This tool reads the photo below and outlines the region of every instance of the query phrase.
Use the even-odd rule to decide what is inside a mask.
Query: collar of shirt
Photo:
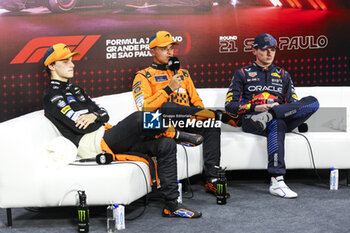
[[[153,62],[151,65],[151,67],[158,70],[162,70],[166,71],[168,68],[167,64],[160,64]]]
[[[57,86],[61,88],[67,88],[69,86],[69,82],[64,82],[57,80],[51,80],[50,83],[51,86]]]
[[[271,64],[271,65],[267,67],[261,66],[260,65],[255,62],[257,61],[254,61],[253,63],[253,67],[254,65],[258,70],[263,71],[267,71],[268,69],[268,71],[272,70],[272,69],[274,66],[274,64]]]

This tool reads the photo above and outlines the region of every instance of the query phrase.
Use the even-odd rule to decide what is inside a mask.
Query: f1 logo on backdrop
[[[10,63],[11,64],[32,63],[36,63],[40,61],[43,57],[47,49],[51,46],[58,43],[63,43],[67,45],[72,51],[72,52],[76,51],[80,52],[81,56],[75,56],[72,60],[80,60],[96,42],[102,35],[79,35],[77,36],[67,36],[47,37],[43,37],[35,38],[28,42],[25,46],[16,56]]]

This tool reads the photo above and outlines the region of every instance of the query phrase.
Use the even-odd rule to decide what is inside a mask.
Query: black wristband
[[[168,86],[166,86],[163,90],[169,95],[173,92],[171,88]]]

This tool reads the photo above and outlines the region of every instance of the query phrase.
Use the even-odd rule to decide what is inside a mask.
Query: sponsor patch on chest
[[[168,80],[168,79],[166,75],[161,75],[163,76],[155,76],[156,83],[157,82],[169,81]]]
[[[248,75],[253,78],[256,76],[257,76],[257,72],[248,72]]]

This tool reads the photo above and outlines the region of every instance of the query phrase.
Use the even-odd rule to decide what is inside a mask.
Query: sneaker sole
[[[265,126],[260,122],[253,119],[251,118],[255,117],[253,115],[250,119],[251,124],[258,130],[260,131],[264,131],[266,128],[266,126]]]
[[[298,197],[298,195],[294,197],[282,196],[278,195],[280,194],[274,193],[273,193],[270,191],[269,193],[274,196],[287,199],[293,199]],[[283,193],[283,190],[282,191]]]
[[[201,214],[200,212],[198,216],[195,216],[195,214],[191,216],[188,216],[184,215],[184,216],[173,214],[168,214],[164,213],[164,211],[163,209],[162,215],[163,217],[180,218],[185,218],[192,219],[199,218],[202,216],[202,212]],[[186,210],[184,211],[187,211],[193,213],[193,212]]]

